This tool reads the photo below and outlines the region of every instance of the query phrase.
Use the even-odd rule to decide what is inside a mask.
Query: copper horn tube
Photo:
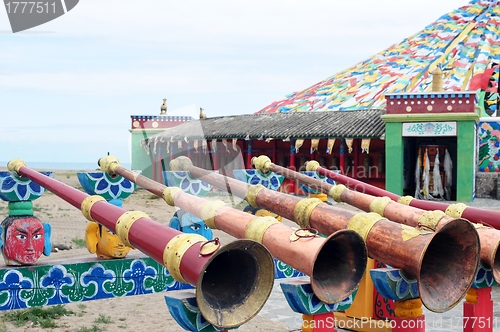
[[[87,219],[96,221],[116,233],[123,242],[131,245],[165,266],[176,280],[196,286],[196,298],[200,311],[205,319],[213,325],[223,328],[237,327],[254,317],[264,305],[272,290],[274,279],[274,264],[271,255],[263,245],[251,240],[238,240],[220,248],[212,242],[199,235],[193,234],[186,234],[152,220],[140,211],[128,211],[108,203],[99,196],[90,196],[78,190],[26,167],[24,162],[18,159],[8,162],[8,169],[39,184],[82,211]]]
[[[462,203],[450,204],[434,201],[419,200],[411,196],[401,196],[374,186],[338,173],[329,170],[322,167],[317,167],[316,171],[320,174],[334,180],[339,183],[344,185],[353,190],[376,196],[387,196],[392,200],[407,205],[425,210],[437,210],[445,212],[449,216],[457,218],[461,217],[475,223],[485,224],[496,229],[500,229],[500,211],[471,207]]]
[[[221,230],[237,238],[250,238],[266,246],[273,256],[296,269],[310,276],[312,288],[316,296],[325,303],[335,303],[344,300],[357,288],[366,268],[367,258],[366,247],[361,236],[350,230],[341,230],[331,234],[327,239],[302,231],[297,231],[276,221],[273,217],[258,217],[227,206],[221,201],[213,201],[187,194],[178,188],[166,186],[125,168],[121,166],[115,157],[109,156],[100,159],[99,163],[102,171],[123,176],[145,189],[162,198],[170,205],[177,206],[202,219],[212,228]]]
[[[390,220],[410,226],[415,227],[424,227],[434,230],[438,230],[445,224],[461,218],[455,218],[447,215],[443,212],[438,210],[430,211],[398,203],[393,201],[388,196],[378,197],[348,189],[342,185],[335,186],[321,181],[308,176],[274,164],[267,156],[261,156],[254,160],[258,169],[264,172],[272,171],[276,173],[297,181],[326,194],[331,196],[338,202],[343,202],[367,212],[374,212]],[[500,255],[498,251],[500,244],[500,230],[477,224],[475,226],[479,237],[480,245],[480,258],[488,265],[492,268],[494,278],[498,283],[500,280]],[[311,171],[317,171],[319,163],[315,161],[310,161],[306,163],[306,170]]]
[[[466,220],[458,219],[445,225],[436,232],[432,232],[393,222],[375,213],[359,213],[325,204],[318,199],[301,198],[269,190],[261,186],[253,186],[234,179],[195,167],[187,157],[178,157],[170,163],[171,169],[189,171],[191,175],[240,197],[245,197],[252,206],[266,209],[296,222],[302,227],[310,226],[327,235],[342,229],[354,229],[365,239],[368,252],[368,256],[396,268],[400,268],[410,277],[417,279],[421,300],[428,309],[434,312],[445,312],[460,302],[472,284],[478,267],[480,248],[478,235],[473,226]]]

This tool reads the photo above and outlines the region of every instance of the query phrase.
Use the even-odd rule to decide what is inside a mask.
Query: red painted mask
[[[4,248],[4,257],[8,264],[17,262],[19,264],[32,264],[36,262],[43,253],[44,245],[44,229],[42,223],[38,219],[31,217],[22,217],[24,218],[14,220],[6,230]]]

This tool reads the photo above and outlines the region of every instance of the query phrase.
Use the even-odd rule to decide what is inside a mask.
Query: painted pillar
[[[217,146],[217,141],[212,141],[212,147],[211,145],[212,152],[213,164],[213,168],[214,170],[218,170],[220,167],[218,151]]]
[[[359,144],[357,143],[360,143],[359,139],[354,139],[353,142],[354,161],[352,173],[352,178],[357,179],[358,179],[359,160]]]
[[[398,122],[386,122],[385,143],[385,154],[386,174],[390,174],[392,176],[386,178],[386,190],[398,195],[402,195],[404,186],[403,171],[403,154],[404,152],[403,139],[401,134],[402,130],[402,123]]]
[[[492,332],[496,322],[495,319],[493,302],[491,296],[492,287],[478,288],[471,287],[467,293],[466,300],[463,305],[463,332]]]
[[[289,167],[290,169],[295,171],[295,140],[291,139],[290,142],[290,154]],[[296,187],[295,181],[289,181],[290,187],[288,188],[290,188],[288,192],[291,193],[295,193]]]
[[[475,173],[476,165],[475,154],[474,154],[476,142],[477,141],[474,121],[459,121],[457,124],[457,164],[456,168],[457,172],[457,179],[461,179],[457,182],[456,197],[456,201],[471,201],[474,193]]]
[[[346,140],[342,139],[340,141],[340,151],[339,166],[340,172],[341,174],[345,174],[345,160],[346,146],[345,141]]]
[[[277,150],[277,142],[278,144],[277,140],[274,140],[273,144],[272,159],[273,163],[278,163]]]
[[[248,140],[250,141],[247,141],[247,154],[246,167],[247,169],[251,169],[252,167],[252,144],[252,140]]]

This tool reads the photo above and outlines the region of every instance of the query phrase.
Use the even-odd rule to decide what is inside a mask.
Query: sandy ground
[[[166,306],[163,292],[149,295],[143,295],[67,304],[66,308],[77,313],[57,320],[59,327],[44,329],[36,326],[14,327],[11,323],[0,323],[0,327],[5,324],[7,331],[81,331],[185,331],[171,317]],[[40,261],[86,258],[96,256],[89,253],[86,248],[78,248],[71,240],[76,239],[84,239],[87,221],[80,211],[54,194],[47,191],[43,196],[33,202],[36,216],[44,222],[50,222],[52,229],[52,243],[57,244],[67,244],[72,245],[73,249],[54,252],[49,257],[41,256]],[[122,207],[128,210],[138,210],[147,213],[152,219],[167,225],[176,208],[169,206],[161,199],[143,189],[138,189],[124,201]],[[257,316],[236,330],[244,332],[271,331],[287,331],[286,326],[261,316]],[[57,171],[55,175],[56,179],[82,191],[75,171]],[[236,239],[220,231],[214,231],[214,236],[219,237],[222,244],[226,244]],[[5,218],[8,214],[7,202],[0,201],[0,218]],[[111,323],[105,324],[94,322],[102,314],[110,318]],[[0,319],[5,314],[0,311]]]

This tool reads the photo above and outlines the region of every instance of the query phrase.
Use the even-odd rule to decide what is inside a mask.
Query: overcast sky
[[[13,35],[5,9],[0,10],[0,162],[22,157],[27,162],[93,162],[110,152],[124,162],[130,162],[130,115],[159,115],[162,99],[167,97],[168,115],[197,115],[196,109],[203,107],[208,117],[253,113],[292,92],[302,90],[387,48],[418,32],[444,14],[468,3],[468,1],[432,0],[409,1],[403,0],[314,1],[277,0],[229,1],[207,0],[200,1],[143,0],[81,0],[74,9],[53,21]]]

